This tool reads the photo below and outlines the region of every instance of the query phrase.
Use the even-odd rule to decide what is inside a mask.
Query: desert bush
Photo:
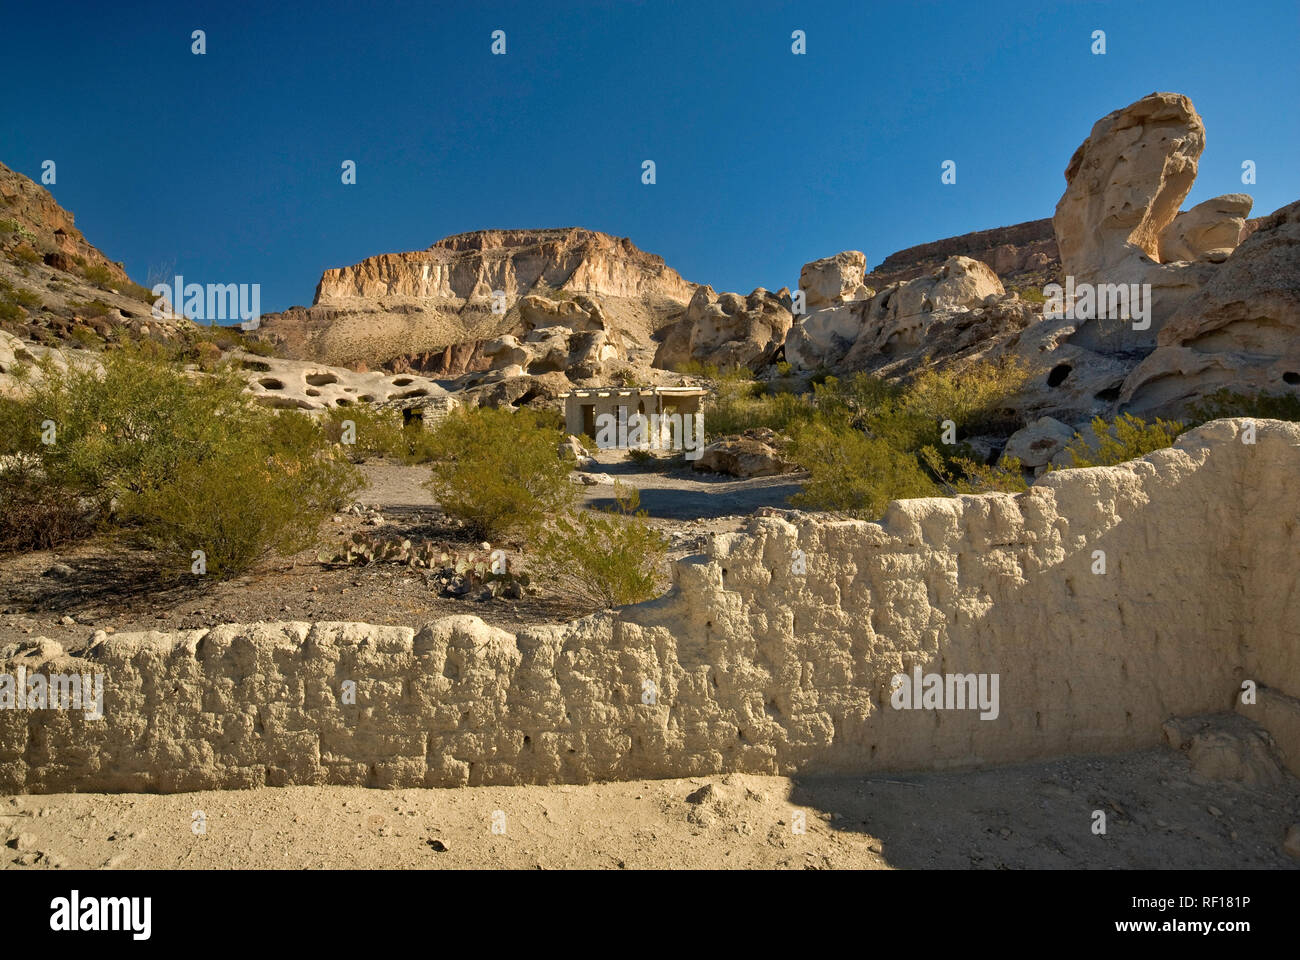
[[[1026,488],[1017,468],[982,466],[961,438],[981,431],[1008,430],[1015,425],[1002,412],[1007,399],[1024,383],[1025,371],[1015,363],[974,363],[961,370],[925,371],[906,384],[896,384],[860,372],[843,380],[831,376],[815,387],[815,417],[795,427],[787,456],[809,471],[810,478],[790,502],[801,507],[845,512],[860,517],[877,517],[890,499],[998,490],[1019,491]],[[952,421],[953,436],[945,438],[944,421]]]
[[[586,602],[608,607],[640,602],[656,595],[668,542],[647,523],[645,511],[639,509],[639,493],[634,489],[626,490],[620,486],[615,489],[616,507],[609,511],[581,511],[556,516],[541,535],[536,544],[537,572],[569,593]]]
[[[47,359],[39,365],[39,376],[21,375],[18,395],[0,399],[0,455],[10,458],[0,473],[0,482],[15,487],[32,483],[32,477],[116,532],[155,549],[172,573],[189,572],[191,551],[204,550],[209,574],[221,577],[238,573],[272,550],[299,550],[312,543],[326,514],[340,506],[361,484],[353,468],[332,453],[319,426],[298,412],[276,412],[257,406],[243,391],[243,380],[224,367],[207,376],[191,376],[150,352],[125,349],[99,354],[100,364],[71,362],[62,370]]]
[[[93,530],[93,516],[78,499],[69,497],[62,491],[44,482],[38,471],[27,465],[10,467],[0,472],[0,553],[51,549],[67,542],[85,537]]]
[[[916,456],[893,445],[883,438],[871,436],[847,424],[818,421],[803,425],[794,431],[787,455],[809,471],[810,476],[800,492],[789,498],[793,505],[810,509],[838,511],[862,518],[877,518],[891,499],[939,495],[939,489],[923,469]]]
[[[193,550],[205,551],[207,574],[220,578],[240,573],[274,550],[287,556],[317,544],[321,521],[349,500],[361,484],[343,462],[321,454],[324,446],[319,424],[297,411],[269,412],[249,417],[248,426],[261,421],[265,431],[231,431],[205,460],[188,460],[178,465],[170,483],[152,485],[123,498],[122,512],[137,525],[136,539],[156,551],[166,568],[178,570],[189,569]]]
[[[1151,423],[1126,413],[1109,422],[1099,416],[1092,420],[1092,428],[1098,442],[1095,451],[1086,437],[1078,432],[1064,450],[1070,455],[1072,467],[1113,466],[1141,457],[1148,453],[1169,447],[1186,428],[1181,422],[1157,419]]]
[[[746,430],[764,427],[783,432],[795,424],[807,421],[813,417],[814,409],[809,397],[785,392],[769,393],[766,384],[752,380],[747,374],[731,372],[719,377],[714,392],[705,399],[705,428],[709,436],[714,437],[740,433]]]
[[[106,266],[99,264],[93,264],[83,269],[82,275],[89,282],[99,287],[115,286],[120,282],[117,276]]]
[[[1203,399],[1192,407],[1192,412],[1197,422],[1205,422],[1213,419],[1243,417],[1300,421],[1300,397],[1294,394],[1269,394],[1247,395],[1231,392],[1225,388]]]
[[[346,456],[354,462],[360,462],[372,457],[388,457],[409,464],[420,464],[429,462],[435,458],[434,433],[418,423],[404,424],[401,412],[391,409],[380,409],[366,405],[355,405],[345,408],[332,407],[324,416],[322,423],[327,441],[342,445]],[[342,444],[346,421],[353,423],[354,443]]]
[[[26,243],[24,243],[15,247],[11,252],[11,260],[16,263],[23,264],[34,264],[41,261],[41,256],[33,247]]]
[[[472,535],[492,541],[508,536],[528,538],[549,518],[560,514],[574,499],[574,488],[569,479],[569,468],[556,453],[564,434],[553,426],[554,418],[526,408],[514,411],[489,408],[459,409],[449,414],[432,432],[427,449],[434,461],[432,477],[426,484],[447,514],[466,522]]]

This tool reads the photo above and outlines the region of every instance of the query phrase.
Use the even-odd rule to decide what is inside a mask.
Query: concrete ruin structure
[[[675,437],[680,437],[687,417],[693,418],[687,431],[694,430],[696,437],[703,437],[703,399],[708,390],[696,387],[611,387],[579,388],[560,395],[564,402],[566,433],[578,436],[587,436],[597,439],[603,423],[612,423],[619,438],[626,438],[634,415],[649,418],[654,425],[654,437],[647,437],[650,446],[672,446]],[[615,445],[627,446],[626,440]]]

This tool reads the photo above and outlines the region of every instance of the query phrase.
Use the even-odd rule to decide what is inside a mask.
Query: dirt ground
[[[167,795],[60,794],[0,798],[0,866],[7,868],[439,868],[1076,869],[1163,868],[1300,869],[1280,848],[1287,826],[1300,820],[1300,798],[1294,784],[1268,790],[1199,778],[1179,751],[1159,749],[1109,758],[1081,758],[981,771],[854,778],[794,779],[742,775],[574,786],[474,787],[444,790],[293,787]],[[1092,834],[1094,809],[1107,813],[1106,835]],[[794,832],[801,813],[806,832]]]
[[[418,574],[396,564],[329,568],[317,563],[317,550],[265,562],[248,575],[221,583],[190,577],[176,583],[164,584],[147,554],[92,540],[58,549],[0,558],[0,644],[45,635],[73,650],[87,643],[96,631],[176,630],[269,619],[338,620],[418,627],[440,617],[469,612],[507,630],[542,622],[562,622],[594,611],[541,585],[538,594],[517,600],[495,599],[483,601],[439,597]],[[670,559],[698,551],[709,534],[739,529],[748,513],[760,506],[781,506],[798,485],[783,476],[743,480],[646,469],[602,453],[608,461],[599,470],[640,491],[653,525],[671,538]],[[372,527],[365,518],[341,513],[324,527],[325,546],[344,543],[357,530],[408,539],[428,538],[466,549],[477,549],[441,513],[422,482],[429,475],[426,467],[371,460],[361,466],[370,486],[359,493],[360,503],[379,509],[384,526]],[[580,486],[580,498],[594,506],[613,506],[613,485]],[[512,566],[528,564],[512,545],[506,544]]]

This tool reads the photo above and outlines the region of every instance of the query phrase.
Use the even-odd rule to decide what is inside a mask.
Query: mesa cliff
[[[640,250],[629,240],[578,228],[542,230],[485,230],[445,237],[423,251],[379,255],[347,267],[326,270],[319,281],[313,305],[263,317],[263,335],[282,344],[291,356],[344,365],[378,365],[440,373],[464,373],[429,364],[428,357],[450,356],[450,348],[525,332],[520,323],[518,301],[529,294],[557,301],[581,295],[596,298],[614,328],[634,344],[646,344],[651,334],[686,306],[696,289],[656,256]],[[493,313],[493,292],[504,292],[504,304]],[[411,358],[424,356],[426,361],[411,363]]]

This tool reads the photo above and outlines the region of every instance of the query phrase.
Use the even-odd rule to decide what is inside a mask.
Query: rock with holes
[[[1126,379],[1120,399],[1126,409],[1142,414],[1178,415],[1199,399],[1224,389],[1234,393],[1300,395],[1300,204],[1299,200],[1262,219],[1255,230],[1220,268],[1212,281],[1177,312],[1160,333],[1158,346]]]
[[[316,363],[239,353],[232,357],[248,384],[247,389],[258,403],[275,408],[316,411],[359,404],[377,404],[421,398],[436,399],[448,397],[448,392],[433,380],[413,374],[395,374],[382,371],[360,372]]]

